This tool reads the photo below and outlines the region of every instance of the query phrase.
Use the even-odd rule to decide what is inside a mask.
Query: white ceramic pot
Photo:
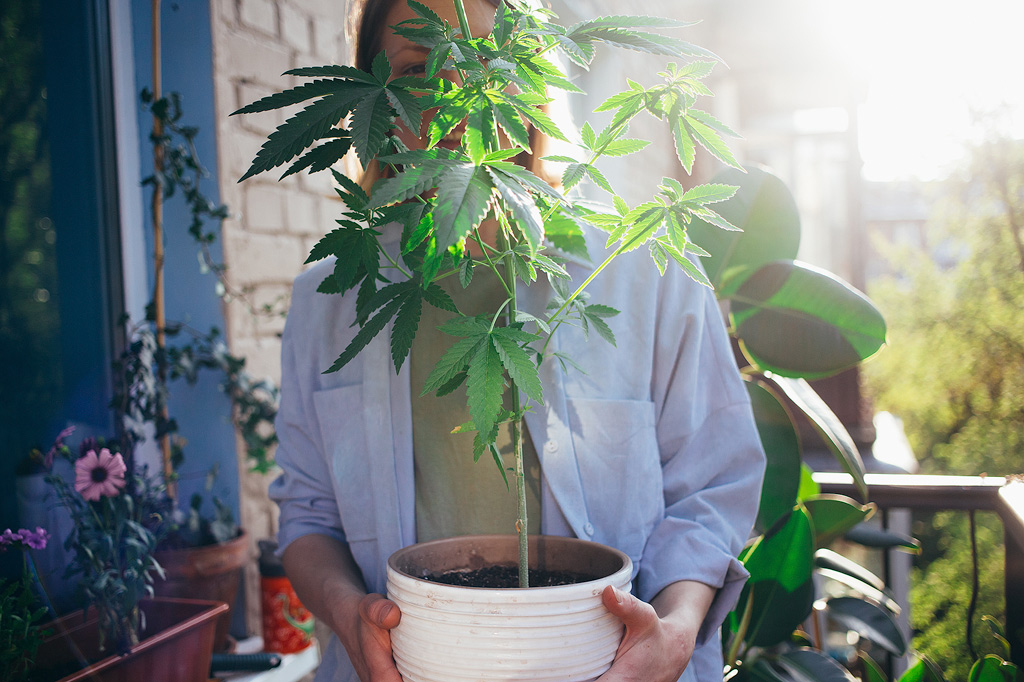
[[[425,580],[421,576],[452,570],[470,570],[497,564],[515,565],[517,553],[515,536],[469,536],[412,545],[391,555],[388,564],[388,595],[402,610],[401,624],[391,632],[395,660],[405,682],[490,682],[494,681],[583,682],[595,679],[610,667],[624,627],[602,604],[601,593],[608,584],[628,591],[633,568],[628,555],[597,543],[568,538],[543,536],[531,537],[531,567],[545,570],[568,571],[601,577],[590,581],[563,586],[522,589],[498,589],[451,586]]]

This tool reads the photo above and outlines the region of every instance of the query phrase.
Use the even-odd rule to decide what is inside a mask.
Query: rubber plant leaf
[[[864,652],[858,652],[861,663],[862,678],[863,682],[889,682],[888,678],[875,661]]]
[[[885,530],[872,525],[862,524],[851,529],[845,534],[845,539],[866,547],[882,549],[898,549],[916,554],[921,553],[921,545],[919,541],[909,536],[889,530]]]
[[[753,600],[753,617],[743,639],[752,646],[771,646],[787,640],[793,631],[810,614],[814,595],[812,578],[814,543],[813,528],[809,517],[803,508],[797,507],[779,521],[749,549],[742,559],[751,576],[742,593],[736,612],[742,613],[749,598]]]
[[[841,537],[850,529],[873,516],[876,508],[874,504],[858,505],[851,499],[838,495],[823,495],[807,500],[803,503],[811,517],[814,527],[816,544],[818,548],[826,547]]]
[[[935,663],[926,657],[922,657],[917,660],[915,664],[908,668],[900,678],[898,682],[947,682],[941,670]]]
[[[830,619],[846,629],[854,631],[877,646],[897,656],[902,656],[906,652],[907,643],[894,617],[888,610],[869,601],[855,597],[838,597],[827,600],[827,614]]]
[[[791,675],[792,679],[804,682],[858,682],[851,673],[831,658],[822,653],[815,650],[802,648],[780,654],[775,664]]]
[[[809,421],[822,437],[825,443],[845,472],[851,475],[863,501],[868,499],[864,464],[855,442],[838,418],[806,380],[794,379],[767,373],[764,378],[783,392]]]
[[[737,290],[729,295],[731,323],[745,356],[756,367],[785,376],[812,379],[827,377],[854,366],[878,352],[886,340],[886,326],[882,315],[868,298],[834,275],[809,265],[791,261],[774,261],[763,266],[749,276]]]
[[[801,475],[801,449],[798,435],[789,412],[773,391],[764,383],[749,378],[745,383],[750,397],[758,433],[767,458],[767,462],[756,526],[762,532],[791,510],[796,503]]]
[[[800,218],[792,193],[780,179],[764,170],[749,166],[746,173],[730,168],[715,175],[710,182],[739,187],[733,198],[717,206],[717,212],[742,232],[724,232],[716,226],[698,218],[693,221],[688,230],[693,241],[700,244],[712,255],[701,261],[719,297],[726,297],[735,291],[745,278],[767,263],[778,260],[792,260],[796,258],[801,236]]]
[[[975,662],[969,673],[968,682],[1018,682],[1021,678],[1016,666],[995,655],[989,654]]]

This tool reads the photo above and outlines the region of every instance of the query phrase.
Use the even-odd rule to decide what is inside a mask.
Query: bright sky
[[[861,111],[861,142],[865,176],[872,180],[937,177],[961,156],[964,140],[980,134],[971,128],[971,109],[989,111],[1004,106],[1008,107],[1001,124],[1016,137],[1024,137],[1024,0],[822,0],[826,29],[855,71],[868,79],[868,99]]]

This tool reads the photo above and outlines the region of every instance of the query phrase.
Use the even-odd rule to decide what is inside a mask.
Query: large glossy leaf
[[[916,663],[906,670],[903,675],[899,678],[899,682],[947,682],[942,672],[934,662],[925,657],[920,657]]]
[[[889,596],[886,592],[876,589],[870,585],[862,582],[848,574],[823,568],[817,568],[817,577],[837,582],[860,594],[865,598],[880,604],[892,613],[898,615],[901,610],[898,603]]]
[[[777,660],[776,665],[784,670],[794,682],[857,682],[851,673],[831,658],[813,649],[798,649],[781,654]]]
[[[867,547],[885,549],[890,549],[894,548],[917,554],[921,551],[920,542],[909,536],[889,530],[885,530],[869,524],[863,524],[855,527],[846,533],[845,539]]]
[[[885,584],[882,579],[864,567],[852,560],[834,551],[827,549],[818,549],[815,553],[815,565],[820,569],[825,569],[846,574],[858,581],[880,591],[885,589]]]
[[[802,379],[794,379],[768,373],[764,378],[783,392],[808,419],[821,436],[845,472],[851,475],[863,500],[867,500],[867,490],[864,465],[858,449],[853,439],[838,418],[808,382]]]
[[[987,655],[975,662],[969,673],[968,682],[1019,682],[1021,676],[1017,667],[1012,663],[1007,662],[995,655]]]
[[[729,295],[731,322],[745,356],[756,367],[784,376],[812,379],[827,377],[854,366],[876,353],[886,341],[886,324],[881,314],[869,299],[838,277],[809,265],[791,261],[774,261],[763,266],[749,276],[737,290]]]
[[[826,547],[843,535],[849,530],[872,516],[875,510],[875,504],[860,505],[848,498],[837,495],[822,495],[804,502],[813,523],[817,548]]]
[[[743,558],[744,564],[751,576],[741,596],[737,611],[742,614],[748,599],[753,599],[753,615],[744,640],[755,646],[770,646],[787,640],[792,632],[810,613],[814,595],[811,575],[813,567],[813,532],[810,519],[803,508],[796,508],[753,545]]]
[[[892,614],[887,610],[871,602],[853,597],[840,597],[827,600],[827,611],[829,618],[843,627],[856,632],[862,637],[867,639],[877,646],[897,656],[902,656],[906,651],[907,643]]]
[[[694,220],[688,231],[691,240],[712,254],[701,262],[719,296],[727,296],[741,284],[745,277],[766,263],[777,260],[792,260],[796,257],[800,240],[800,219],[793,196],[783,182],[773,175],[759,168],[748,168],[746,174],[734,169],[728,169],[716,175],[711,182],[740,187],[735,196],[717,207],[717,212],[743,232],[724,231],[700,219]]]
[[[864,652],[858,652],[859,658],[861,662],[862,674],[862,678],[863,682],[889,682],[888,678],[875,661]]]
[[[750,396],[759,436],[767,457],[767,463],[756,527],[762,532],[791,510],[796,503],[801,473],[801,452],[799,438],[788,411],[772,390],[763,383],[748,379],[746,386]]]
[[[764,658],[759,658],[750,664],[745,664],[737,669],[735,675],[727,678],[728,682],[793,682],[792,679],[776,669]]]

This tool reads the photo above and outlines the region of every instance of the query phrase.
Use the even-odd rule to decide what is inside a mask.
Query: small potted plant
[[[167,679],[200,681],[207,679],[215,625],[227,606],[216,602],[153,600],[153,583],[162,570],[153,556],[161,535],[159,518],[167,508],[159,477],[150,476],[144,467],[136,469],[131,455],[125,461],[117,443],[84,439],[75,454],[63,442],[65,431],[42,462],[51,471],[46,480],[54,486],[61,504],[68,510],[74,529],[65,544],[73,553],[67,576],[79,575],[79,588],[90,609],[65,616],[46,626],[55,633],[42,642],[34,679],[73,680],[103,674],[105,679]],[[73,484],[52,469],[56,457],[66,460],[74,474]],[[175,650],[189,644],[188,663],[174,662]]]
[[[30,529],[5,529],[0,536],[0,553],[16,548],[23,552],[23,575],[19,578],[0,581],[0,678],[10,682],[22,682],[28,679],[34,665],[37,651],[47,631],[43,625],[48,609],[39,605],[37,595],[33,588],[38,584],[34,564],[28,550],[44,550],[50,537],[46,529],[38,526],[34,531]]]
[[[733,133],[722,123],[694,106],[717,59],[704,49],[649,30],[685,24],[648,17],[602,17],[565,28],[552,23],[550,13],[522,2],[498,2],[490,35],[473,34],[462,0],[454,0],[456,26],[422,3],[408,1],[412,17],[392,28],[424,51],[423,73],[403,76],[382,52],[363,70],[344,65],[300,68],[286,74],[316,79],[250,104],[234,113],[256,113],[307,102],[271,134],[242,179],[286,165],[285,174],[332,169],[345,210],[339,225],[313,248],[307,262],[329,261],[315,271],[325,274],[317,290],[324,294],[359,293],[352,328],[343,319],[326,318],[321,322],[349,341],[335,361],[321,370],[344,375],[359,354],[389,352],[396,374],[403,371],[428,306],[451,313],[441,330],[455,339],[414,391],[443,397],[464,387],[469,421],[447,425],[471,441],[473,459],[490,458],[517,500],[516,536],[448,539],[403,549],[388,561],[388,594],[402,609],[402,622],[392,633],[395,661],[406,680],[452,679],[459,666],[482,679],[593,679],[612,663],[623,626],[601,606],[601,593],[609,583],[625,589],[633,573],[629,555],[582,540],[531,536],[523,428],[543,433],[546,389],[579,360],[561,351],[557,340],[568,334],[597,335],[614,344],[616,336],[607,321],[619,311],[589,297],[588,286],[621,260],[637,264],[635,251],[645,246],[662,275],[672,266],[705,286],[709,281],[687,255],[706,255],[686,234],[694,217],[734,230],[712,207],[732,196],[735,188],[717,183],[687,188],[667,177],[652,200],[632,208],[616,194],[596,163],[602,156],[622,156],[642,150],[648,143],[627,137],[630,121],[646,112],[670,124],[681,166],[690,173],[698,145],[726,164],[737,165],[722,138]],[[545,54],[556,51],[585,68],[600,42],[660,54],[686,63],[669,65],[651,88],[630,80],[629,89],[607,100],[599,110],[611,112],[611,123],[599,132],[586,124],[578,134],[563,132],[547,113],[548,90],[579,91]],[[514,565],[512,586],[529,587],[535,568],[590,573],[581,583],[525,591],[473,588],[456,597],[434,582],[494,563]],[[546,157],[565,166],[559,190],[512,160],[536,152],[531,128],[550,138],[575,143],[575,153]],[[463,286],[486,275],[498,282],[496,306],[472,315],[461,312],[441,283]],[[586,178],[610,194],[610,206],[596,208],[566,194]],[[537,606],[549,625],[517,642],[514,628],[489,616],[525,623]],[[599,264],[577,267],[595,230],[608,233]],[[332,168],[351,148],[365,172],[362,185]],[[410,148],[394,130],[425,131],[425,148]],[[508,429],[515,462],[508,467],[499,451],[499,433]],[[375,338],[387,328],[391,334],[385,350]],[[578,535],[594,535],[592,526],[581,522]],[[573,419],[562,404],[561,420]],[[445,603],[454,608],[434,617]],[[322,349],[303,348],[320,358]]]

